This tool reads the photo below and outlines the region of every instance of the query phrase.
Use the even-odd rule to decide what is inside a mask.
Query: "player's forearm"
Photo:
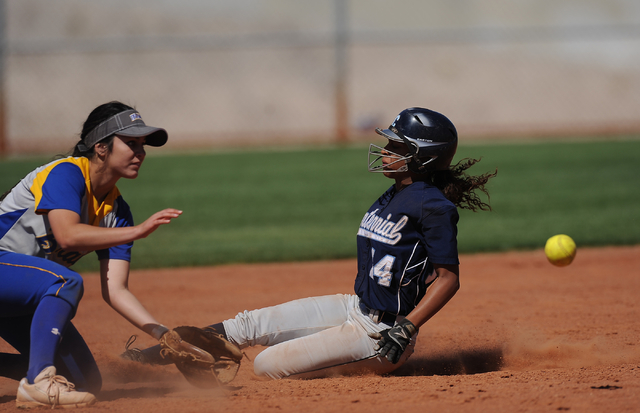
[[[107,228],[97,227],[79,223],[65,228],[64,230],[54,234],[56,241],[60,247],[66,250],[100,250],[131,242],[139,238],[139,230],[135,227]]]
[[[113,260],[100,260],[100,266],[102,295],[105,302],[132,324],[153,337],[159,338],[167,329],[152,316],[128,288],[129,271],[130,266],[128,261],[111,259]]]
[[[110,295],[105,300],[112,308],[132,324],[146,333],[157,338],[166,330],[144,307],[129,290],[121,290],[119,291],[112,291]]]
[[[128,243],[146,237],[154,231],[161,225],[167,224],[182,214],[182,211],[171,208],[167,208],[154,214],[142,223],[138,225],[129,227],[109,228],[98,227],[82,223],[78,214],[72,211],[61,209],[49,210],[48,217],[53,234],[59,246],[67,250],[86,251],[103,249]]]
[[[61,209],[55,209],[48,212],[48,220],[57,243],[62,248],[66,250],[84,251],[99,250],[127,243],[139,238],[141,234],[141,230],[139,226],[131,227],[109,228],[93,226],[81,222],[78,214],[72,211]]]
[[[456,270],[456,272],[445,270],[439,272],[438,277],[429,288],[426,294],[410,314],[406,318],[414,324],[418,328],[425,323],[431,318],[455,295],[459,288],[459,277]]]

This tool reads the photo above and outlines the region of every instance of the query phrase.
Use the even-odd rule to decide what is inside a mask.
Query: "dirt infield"
[[[332,377],[327,379],[266,381],[253,376],[251,360],[261,349],[249,349],[236,380],[224,389],[202,390],[189,386],[173,366],[153,367],[122,361],[118,357],[130,335],[139,333],[101,300],[98,276],[87,274],[85,296],[74,322],[95,354],[104,376],[104,387],[97,404],[86,411],[133,412],[325,412],[347,411],[351,413],[378,411],[497,412],[632,412],[640,408],[640,247],[580,249],[572,266],[557,269],[549,264],[541,251],[461,256],[461,290],[445,308],[422,328],[415,353],[405,366],[389,376]],[[329,262],[226,266],[207,268],[137,271],[132,274],[130,288],[159,320],[168,325],[206,325],[235,315],[240,310],[257,308],[307,296],[352,292],[355,266],[354,260]],[[0,377],[0,412],[14,411],[17,382]],[[153,338],[139,336],[135,346],[154,345]],[[0,340],[0,352],[11,349]]]

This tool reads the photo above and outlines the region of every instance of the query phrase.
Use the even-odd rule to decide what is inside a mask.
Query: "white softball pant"
[[[287,377],[296,378],[313,378],[367,372],[382,374],[390,372],[401,366],[414,351],[415,336],[397,364],[393,364],[384,358],[379,356],[374,348],[377,340],[370,338],[368,334],[381,331],[393,326],[382,323],[376,323],[359,309],[360,299],[355,295],[335,295],[306,298],[266,308],[241,312],[233,319],[225,320],[223,324],[228,337],[241,348],[258,345],[269,346],[254,359],[254,370],[257,375],[278,379]]]

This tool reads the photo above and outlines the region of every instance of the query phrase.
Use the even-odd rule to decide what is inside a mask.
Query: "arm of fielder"
[[[151,315],[131,292],[128,287],[129,270],[130,266],[129,262],[124,260],[105,260],[100,260],[100,267],[102,294],[104,301],[131,323],[143,331],[157,339],[158,339],[169,329],[161,324]]]

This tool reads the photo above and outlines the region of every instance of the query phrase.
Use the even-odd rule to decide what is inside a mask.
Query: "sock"
[[[207,326],[213,329],[218,333],[223,335],[225,339],[229,340],[225,330],[222,322],[214,324]]]
[[[33,384],[36,377],[41,371],[47,367],[54,365],[54,361],[60,342],[62,335],[67,324],[70,320],[73,309],[71,305],[66,301],[60,298],[52,296],[45,296],[41,301],[34,314],[31,326],[30,335],[31,335],[30,342],[29,369],[27,373],[27,378],[29,383]]]
[[[146,363],[152,364],[163,365],[171,364],[173,362],[168,358],[163,358],[161,355],[161,346],[160,344],[141,350],[140,350],[144,357]]]

